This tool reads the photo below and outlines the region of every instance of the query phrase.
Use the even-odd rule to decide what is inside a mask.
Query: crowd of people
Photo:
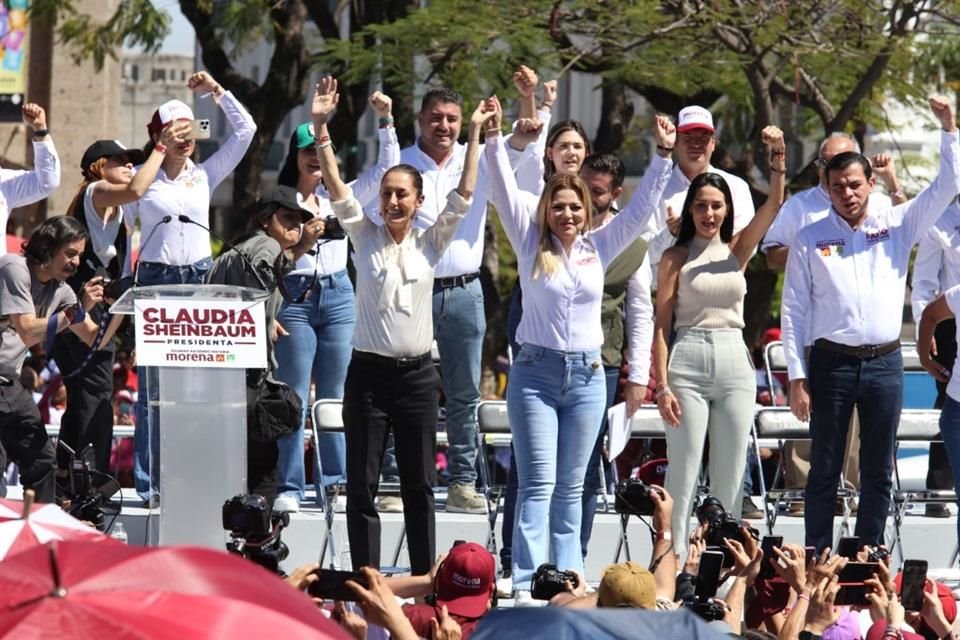
[[[456,557],[485,573],[476,582],[488,590],[496,564],[474,545],[454,548],[445,564],[434,567],[437,424],[442,392],[447,436],[447,511],[486,514],[491,507],[477,487],[477,422],[485,316],[480,274],[487,212],[495,212],[517,257],[518,273],[508,328],[511,363],[506,393],[513,457],[505,507],[501,576],[513,578],[509,596],[530,600],[530,581],[545,562],[580,578],[557,606],[675,608],[678,557],[688,557],[682,575],[695,574],[705,532],[689,527],[708,438],[708,491],[739,519],[749,467],[747,440],[758,392],[755,360],[743,337],[747,265],[759,248],[772,268],[783,269],[782,337],[788,365],[787,401],[796,419],[810,424],[811,447],[788,450],[788,484],[804,488],[805,536],[820,562],[803,563],[803,548],[785,547],[766,559],[794,595],[777,609],[763,599],[776,590],[757,578],[763,557],[751,535],[724,544],[735,561],[724,619],[739,634],[749,588],[763,612],[752,626],[785,637],[838,625],[831,603],[843,561],[830,561],[834,506],[841,473],[860,481],[856,534],[868,551],[882,546],[891,493],[896,428],[902,403],[901,308],[912,250],[920,245],[913,282],[920,360],[938,382],[943,446],[931,448],[930,488],[952,488],[960,454],[960,385],[952,375],[960,294],[956,236],[960,164],[955,114],[946,98],[930,98],[931,111],[942,126],[939,173],[911,200],[901,191],[890,156],[864,157],[851,137],[833,134],[818,148],[819,185],[785,200],[786,142],[777,126],[761,131],[769,183],[766,200],[756,208],[747,181],[710,164],[718,140],[712,113],[698,105],[655,117],[651,133],[652,160],[631,199],[620,209],[625,168],[616,155],[592,153],[584,126],[572,119],[550,125],[556,82],[541,83],[531,68],[520,67],[513,76],[520,103],[511,129],[497,95],[470,107],[450,88],[430,89],[421,100],[416,143],[399,148],[389,96],[374,91],[369,102],[379,121],[378,161],[350,184],[342,180],[327,124],[339,101],[337,80],[325,77],[311,98],[311,121],[295,126],[278,185],[261,193],[246,227],[216,260],[211,252],[210,194],[241,162],[257,126],[238,99],[203,70],[188,77],[187,87],[216,101],[232,131],[212,156],[198,160],[190,106],[174,99],[159,106],[147,126],[148,140],[142,151],[107,139],[94,142],[82,156],[80,185],[66,215],[51,217],[31,234],[20,255],[0,255],[0,463],[17,462],[22,483],[50,503],[68,470],[67,453],[92,445],[98,470],[111,469],[112,426],[134,416],[133,482],[146,507],[158,504],[160,416],[150,400],[158,391],[150,367],[135,372],[127,322],[107,312],[108,281],[131,276],[134,286],[211,283],[253,287],[266,291],[267,369],[253,377],[287,385],[299,398],[299,416],[274,434],[248,432],[248,491],[265,496],[277,512],[297,512],[306,495],[304,429],[311,397],[342,399],[344,433],[318,437],[323,474],[313,473],[318,499],[334,486],[345,484],[347,529],[354,569],[366,567],[365,611],[392,589],[412,596],[432,594]],[[650,571],[629,563],[608,569],[595,595],[580,592],[602,466],[606,411],[622,394],[629,415],[653,400],[665,424],[667,469],[664,487],[652,491],[654,555]],[[34,134],[35,170],[0,173],[0,222],[12,207],[43,199],[60,185],[60,168],[42,107],[28,103],[22,117]],[[397,479],[414,582],[379,578],[381,536],[378,503],[380,480]],[[385,603],[373,617],[404,638],[403,617],[421,637],[481,617],[457,613],[451,597],[443,610],[396,613]],[[903,618],[884,567],[875,580],[870,617],[898,630]],[[41,379],[50,379],[49,410],[42,416],[34,397]],[[922,617],[938,634],[944,622],[932,603]],[[51,362],[38,369],[24,362],[38,345]],[[61,411],[58,451],[44,428]],[[131,241],[137,224],[142,234],[136,263]],[[872,192],[879,176],[889,195]],[[430,350],[437,344],[440,376]],[[856,458],[860,470],[843,471]]]

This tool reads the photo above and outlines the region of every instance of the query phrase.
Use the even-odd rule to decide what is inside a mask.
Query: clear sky
[[[191,55],[194,53],[195,35],[194,29],[182,14],[177,0],[155,0],[155,6],[168,12],[172,19],[171,32],[165,40],[162,47],[162,53]]]

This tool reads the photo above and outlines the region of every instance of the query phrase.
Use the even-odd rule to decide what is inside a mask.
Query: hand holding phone
[[[366,588],[370,588],[365,575],[360,572],[325,569],[317,569],[314,573],[318,576],[318,580],[311,582],[308,586],[307,591],[310,596],[328,600],[351,601],[359,601],[359,596],[345,584],[347,580],[351,580]]]
[[[696,581],[695,594],[701,601],[711,598],[715,596],[719,585],[719,581],[724,560],[724,554],[720,551],[708,550],[703,552],[700,558],[699,568]]]
[[[918,612],[922,610],[924,598],[924,593],[928,564],[927,560],[918,560],[908,559],[904,563],[899,594],[903,606],[906,611]]]
[[[842,537],[838,543],[836,554],[841,557],[845,557],[853,561],[857,561],[857,554],[860,548],[860,539],[857,535],[850,537]]]
[[[775,571],[770,561],[777,561],[777,557],[774,552],[774,548],[780,548],[783,544],[783,536],[765,536],[762,540],[761,545],[761,549],[763,553],[763,558],[760,571],[758,578],[762,580],[765,579],[771,579],[775,577]]]

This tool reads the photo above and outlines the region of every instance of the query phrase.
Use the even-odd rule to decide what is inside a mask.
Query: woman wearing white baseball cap
[[[199,284],[212,264],[209,231],[209,208],[211,193],[238,165],[253,139],[256,126],[251,116],[231,92],[225,90],[205,70],[189,75],[186,85],[201,96],[210,94],[222,110],[233,132],[211,157],[198,164],[192,160],[196,144],[189,136],[178,136],[173,145],[165,145],[160,134],[168,123],[195,120],[192,110],[180,100],[170,100],[159,107],[147,127],[150,139],[143,152],[159,151],[165,156],[157,176],[140,200],[130,205],[131,221],[139,218],[142,236],[138,264],[134,271],[135,283],[141,285],[178,284]],[[150,468],[158,469],[157,455],[150,463],[148,456],[146,375],[141,371],[136,415],[134,475],[137,493],[147,502],[152,499]],[[158,442],[158,429],[153,437]]]

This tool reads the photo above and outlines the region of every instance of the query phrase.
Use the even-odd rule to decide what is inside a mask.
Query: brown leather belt
[[[828,351],[855,357],[861,360],[869,360],[895,351],[901,348],[900,340],[895,340],[887,343],[876,345],[868,345],[852,346],[840,344],[826,339],[816,339],[813,346]]]

